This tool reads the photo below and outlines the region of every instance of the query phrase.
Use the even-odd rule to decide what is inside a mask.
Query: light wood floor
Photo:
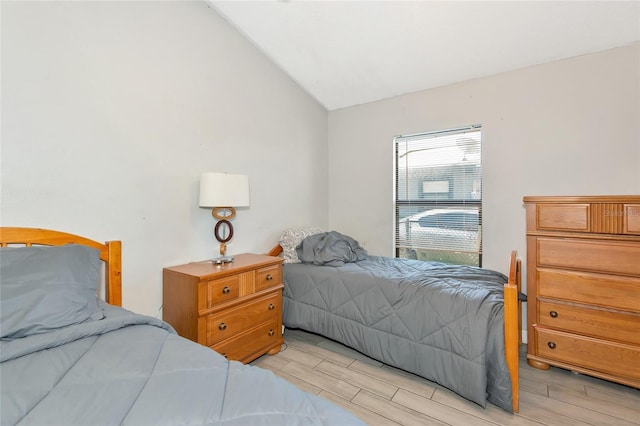
[[[640,390],[555,368],[545,371],[529,367],[522,352],[520,367],[520,414],[510,414],[491,404],[485,409],[460,397],[445,388],[419,377],[382,364],[335,342],[310,333],[286,329],[285,342],[280,353],[272,356],[266,355],[251,363],[267,369],[302,389],[331,401],[352,412],[370,425],[584,425],[640,425]]]

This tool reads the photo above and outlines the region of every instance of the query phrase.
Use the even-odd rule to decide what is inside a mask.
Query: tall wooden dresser
[[[532,367],[547,369],[551,365],[640,388],[640,196],[531,197],[524,197],[527,225],[528,361]]]

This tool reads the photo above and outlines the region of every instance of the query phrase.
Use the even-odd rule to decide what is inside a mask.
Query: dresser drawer
[[[538,356],[569,364],[578,365],[593,370],[618,376],[640,379],[640,347],[604,341],[597,339],[535,327],[537,345],[536,350]]]
[[[617,311],[597,309],[590,307],[540,300],[538,304],[538,324],[546,327],[598,337],[610,340],[624,341],[629,343],[640,344],[640,314],[630,314]]]
[[[256,279],[255,286],[257,291],[282,283],[282,268],[281,264],[268,267],[259,269],[256,272]]]
[[[281,339],[281,333],[279,329],[279,323],[277,319],[274,319],[259,326],[245,334],[237,336],[234,338],[216,345],[211,346],[212,349],[225,356],[230,360],[244,361],[256,353],[270,346],[277,344]]]
[[[626,234],[633,234],[640,235],[640,204],[625,204],[623,210],[624,214],[623,221],[623,232]]]
[[[260,298],[235,308],[219,313],[207,316],[207,337],[206,344],[209,346],[236,335],[248,329],[254,325],[271,319],[278,318],[281,312],[281,299],[280,291],[269,296]]]
[[[537,268],[538,296],[578,302],[586,304],[602,306],[640,312],[640,278],[627,277],[594,273]]]
[[[589,231],[589,204],[557,204],[537,204],[537,220],[536,225],[539,230],[561,230],[587,232]]]
[[[537,260],[538,266],[556,267],[591,271],[640,276],[640,244],[630,242],[587,240],[537,237]]]
[[[238,298],[240,289],[240,276],[238,275],[231,276],[211,281],[207,283],[207,308],[210,308],[217,304]]]

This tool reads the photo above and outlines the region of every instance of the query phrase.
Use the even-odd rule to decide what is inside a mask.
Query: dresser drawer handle
[[[267,281],[271,281],[273,278],[274,277],[270,274],[267,274],[266,279]]]
[[[227,327],[227,325],[223,322],[224,323],[220,323],[218,327],[221,331],[226,329]]]
[[[222,289],[222,293],[224,294],[228,294],[229,293],[231,289],[227,286],[226,286]]]
[[[268,310],[273,310],[275,309],[275,305],[271,303],[268,306]]]
[[[268,335],[270,336],[273,336],[275,333],[273,329],[271,329],[268,331]]]
[[[559,317],[558,316],[558,315],[557,311],[550,311],[549,313],[550,317],[555,318]]]
[[[556,344],[554,342],[550,341],[549,343],[548,341],[548,346],[550,349],[554,349],[556,348]]]

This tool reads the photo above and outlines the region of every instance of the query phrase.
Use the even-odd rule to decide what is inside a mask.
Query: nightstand
[[[282,335],[282,258],[255,254],[237,254],[233,262],[217,265],[209,261],[197,262],[163,268],[163,319],[174,327],[179,335],[211,348],[230,359],[247,363],[266,353],[273,354],[278,353],[284,341]]]

